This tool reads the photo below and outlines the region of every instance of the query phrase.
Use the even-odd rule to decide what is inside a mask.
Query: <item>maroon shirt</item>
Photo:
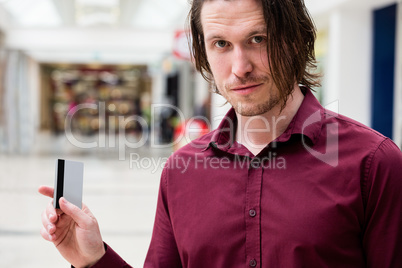
[[[285,132],[256,156],[252,155],[245,147],[233,141],[236,125],[236,116],[233,108],[225,117],[218,129],[187,145],[171,156],[162,173],[156,216],[152,239],[144,267],[161,268],[187,267],[191,268],[232,267],[402,267],[402,177],[401,173],[402,153],[392,141],[371,129],[346,117],[324,110],[309,90],[305,90],[305,98],[299,110]],[[109,247],[106,254],[95,267],[130,267]]]

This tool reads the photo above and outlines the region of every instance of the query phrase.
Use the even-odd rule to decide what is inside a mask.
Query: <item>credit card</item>
[[[60,208],[59,203],[59,198],[63,197],[73,204],[82,209],[83,178],[83,171],[84,163],[75,161],[60,159],[56,160],[56,169],[54,189],[54,199],[53,206],[56,208]]]

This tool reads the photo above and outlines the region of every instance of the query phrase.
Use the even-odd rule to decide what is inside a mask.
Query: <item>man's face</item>
[[[205,1],[201,11],[201,19],[205,40],[205,47],[207,56],[215,82],[220,92],[235,109],[237,113],[246,116],[251,116],[263,114],[267,112],[280,103],[279,98],[278,90],[275,86],[269,71],[269,63],[268,65],[266,27],[261,4],[258,0],[224,1],[220,0]]]

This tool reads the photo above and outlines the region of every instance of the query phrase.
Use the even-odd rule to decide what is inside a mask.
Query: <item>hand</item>
[[[82,210],[68,201],[64,198],[59,198],[60,209],[53,208],[53,199],[49,204],[46,209],[42,214],[42,222],[43,226],[41,230],[41,234],[44,239],[54,243],[57,249],[66,260],[75,267],[89,267],[95,264],[105,253],[104,245],[96,218],[83,203]],[[53,198],[54,188],[46,186],[42,186],[37,190],[43,195]]]

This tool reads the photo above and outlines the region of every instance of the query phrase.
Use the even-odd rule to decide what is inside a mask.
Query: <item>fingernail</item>
[[[53,227],[53,225],[49,224],[48,223],[47,228],[48,232],[50,232],[50,231]]]
[[[53,214],[49,214],[49,220],[53,221],[54,219],[54,215]]]
[[[52,241],[52,235],[49,234],[48,236],[50,241],[51,239]]]

